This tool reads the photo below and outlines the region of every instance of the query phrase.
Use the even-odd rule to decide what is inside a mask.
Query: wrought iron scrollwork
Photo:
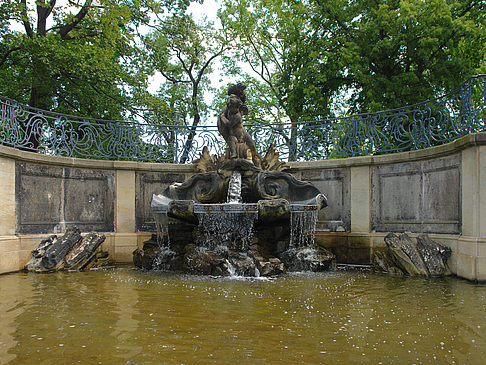
[[[446,143],[473,132],[486,131],[486,75],[477,75],[468,79],[456,90],[438,98],[414,105],[376,113],[361,114],[344,117],[298,123],[246,125],[259,151],[263,154],[273,142],[281,159],[298,160],[308,160],[380,154],[414,150]],[[195,128],[177,125],[159,125],[134,122],[98,120],[60,114],[28,107],[13,100],[0,96],[0,144],[8,146],[51,155],[85,158],[179,163],[183,160],[190,162],[198,157],[206,145],[212,153],[221,154],[225,148],[223,139],[219,136],[215,121],[208,126],[202,125]]]

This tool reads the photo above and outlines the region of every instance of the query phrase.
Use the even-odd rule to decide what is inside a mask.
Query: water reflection
[[[342,272],[290,275],[270,280],[234,280],[138,272],[124,267],[113,271],[37,275],[17,274],[0,276],[0,327],[0,364],[35,363],[53,364],[72,363],[134,364],[167,363],[223,363],[239,361],[246,363],[384,363],[482,363],[486,353],[486,286],[455,279],[390,278],[365,272]]]

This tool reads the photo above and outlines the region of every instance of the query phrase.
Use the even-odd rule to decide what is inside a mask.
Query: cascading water
[[[160,247],[170,247],[170,238],[168,228],[168,217],[166,212],[164,213],[154,214],[154,218],[156,226],[157,236],[157,241]]]
[[[290,214],[290,241],[289,248],[296,248],[313,245],[314,243],[314,235],[318,216],[318,212],[316,209],[312,210],[297,210],[291,209]]]
[[[237,170],[233,171],[228,185],[227,204],[194,204],[194,212],[199,220],[198,230],[200,234],[200,243],[202,246],[213,250],[220,246],[243,251],[247,250],[250,244],[253,234],[254,223],[258,218],[258,212],[256,204],[242,204],[241,191],[241,172]]]
[[[241,172],[237,170],[234,170],[229,181],[228,187],[227,200],[228,203],[242,203],[241,191],[241,187],[242,181]]]
[[[229,212],[195,212],[199,220],[200,244],[204,247],[214,250],[219,246],[226,246],[227,248],[239,250],[247,250],[251,242],[253,234],[253,226],[258,217],[258,210],[253,211],[242,211],[233,213]]]

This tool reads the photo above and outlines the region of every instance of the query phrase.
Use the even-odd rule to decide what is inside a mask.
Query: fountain
[[[327,198],[311,183],[299,181],[288,172],[288,166],[280,161],[274,145],[270,145],[264,159],[257,153],[254,142],[242,124],[242,117],[247,114],[245,85],[239,83],[229,87],[227,103],[218,116],[218,129],[228,145],[225,155],[217,157],[209,155],[209,150],[205,147],[199,159],[193,162],[198,172],[185,182],[172,184],[162,194],[154,195],[151,204],[157,227],[157,235],[145,243],[142,249],[134,250],[134,264],[140,268],[184,271],[199,274],[223,275],[264,276],[281,274],[287,270],[306,270],[321,271],[329,268],[334,259],[333,254],[314,245],[314,233],[318,211],[327,206]]]

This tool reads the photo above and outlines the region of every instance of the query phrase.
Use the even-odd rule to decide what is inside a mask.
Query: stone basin
[[[151,205],[154,214],[166,214],[170,217],[176,218],[194,224],[198,224],[198,219],[197,215],[204,213],[208,214],[229,213],[258,213],[258,223],[268,223],[288,220],[290,216],[290,212],[306,212],[317,211],[328,204],[325,195],[319,194],[313,198],[308,200],[295,202],[290,202],[285,199],[260,200],[256,203],[197,203],[192,200],[173,200],[163,195],[155,195],[154,193]]]

